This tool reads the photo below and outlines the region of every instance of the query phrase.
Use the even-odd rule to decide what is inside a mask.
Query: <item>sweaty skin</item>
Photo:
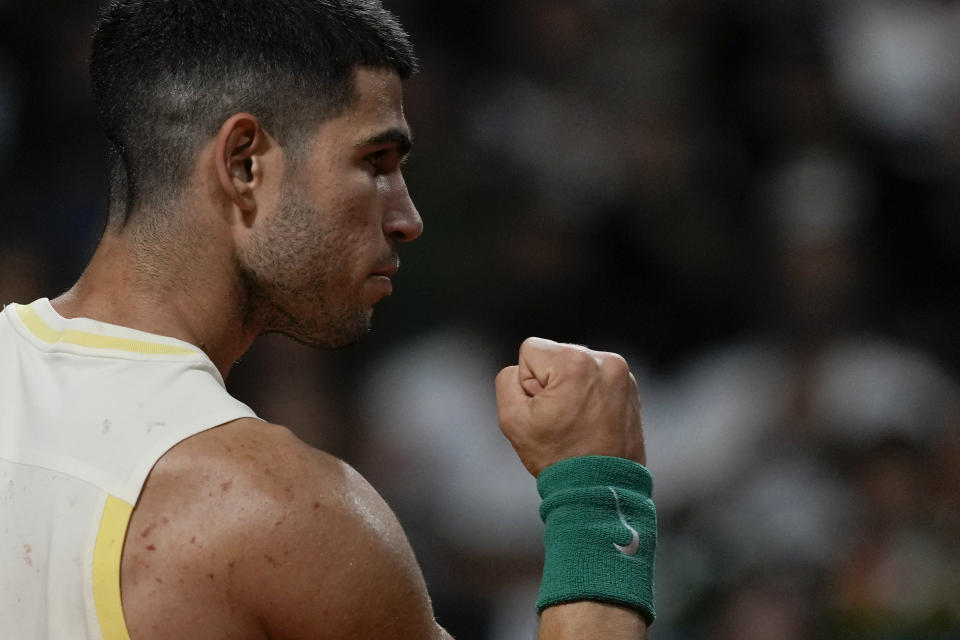
[[[305,445],[284,428],[246,418],[200,434],[173,448],[156,466],[135,510],[124,549],[122,577],[124,607],[133,640],[215,639],[406,638],[440,639],[450,637],[436,625],[423,577],[394,514],[370,485],[345,463]],[[504,369],[496,380],[502,428],[516,444],[525,466],[536,471],[572,455],[632,455],[639,463],[644,455],[634,380],[618,356],[531,338],[522,345],[518,365]],[[646,638],[646,625],[639,613],[612,605],[585,601],[550,607],[542,614],[540,640],[587,638],[611,640]],[[576,426],[575,415],[591,415],[599,422]],[[524,371],[540,382],[523,384]],[[630,416],[632,428],[623,428],[623,416]]]
[[[156,466],[135,509],[124,548],[121,579],[124,610],[132,640],[348,638],[444,638],[444,634],[435,623],[424,580],[399,523],[381,498],[360,475],[343,462],[305,445],[284,428],[248,418],[197,435],[172,449]]]
[[[52,305],[64,317],[85,317],[184,340],[204,349],[224,377],[258,334],[278,330],[318,346],[343,346],[366,332],[374,305],[391,292],[398,245],[419,237],[423,227],[400,172],[411,137],[403,114],[401,82],[394,72],[361,68],[355,72],[357,100],[344,114],[324,122],[309,141],[307,159],[295,165],[252,114],[232,115],[199,155],[190,186],[165,229],[151,229],[148,243],[135,221],[122,230],[108,230],[82,278]],[[121,591],[124,614],[132,640],[258,640],[400,638],[432,640],[450,637],[436,624],[423,577],[397,519],[375,490],[345,463],[305,445],[282,427],[246,418],[202,432],[171,448],[156,464],[134,509],[122,556]],[[517,365],[505,369],[496,380],[501,427],[532,474],[566,457],[594,454],[615,455],[645,461],[636,384],[620,356],[532,338],[522,345]],[[540,638],[643,638],[645,626],[635,612],[596,603],[572,603],[545,610]]]

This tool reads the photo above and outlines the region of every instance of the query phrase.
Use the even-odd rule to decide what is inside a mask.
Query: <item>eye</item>
[[[379,154],[375,154],[365,157],[364,161],[369,167],[375,176],[382,173],[381,167],[380,156]]]
[[[406,154],[402,155],[397,149],[391,147],[376,151],[364,157],[364,163],[368,165],[372,171],[374,176],[377,176],[391,173],[399,169],[405,162],[407,158]]]
[[[364,162],[371,168],[375,176],[381,175],[388,172],[387,169],[387,157],[390,152],[390,149],[383,149],[370,154],[364,158]]]

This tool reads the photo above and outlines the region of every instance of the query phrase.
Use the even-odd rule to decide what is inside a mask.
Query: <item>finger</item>
[[[544,391],[544,387],[532,374],[528,377],[524,378],[520,378],[519,382],[526,395],[529,397],[533,397]]]
[[[601,369],[608,378],[615,379],[633,379],[633,377],[628,363],[621,355],[613,352],[595,352],[599,364]]]
[[[502,413],[506,408],[515,406],[526,401],[528,396],[520,382],[519,373],[519,368],[516,364],[502,369],[495,379],[496,394],[498,407]]]
[[[506,437],[513,443],[516,429],[529,418],[529,398],[519,382],[519,367],[515,365],[503,369],[495,379],[499,427]]]
[[[542,338],[530,337],[521,344],[519,352],[519,376],[521,384],[530,396],[536,395],[548,385],[553,366],[557,358],[558,352],[562,350],[562,345],[556,342]]]

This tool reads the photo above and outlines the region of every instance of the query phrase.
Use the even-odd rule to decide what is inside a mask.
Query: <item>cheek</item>
[[[382,203],[388,199],[388,189],[384,181],[379,178],[375,179],[365,176],[366,180],[362,187],[355,191],[349,201],[350,219],[354,221],[356,225],[368,229],[379,228],[381,221]]]
[[[377,244],[383,240],[383,217],[384,203],[387,197],[387,192],[379,186],[381,181],[376,181],[376,186],[370,183],[369,178],[365,188],[355,190],[345,203],[340,220],[342,222],[340,231],[343,236],[356,246],[365,246],[369,248],[371,244]]]
[[[304,234],[290,250],[302,253],[297,262],[310,263],[312,272],[325,274],[328,284],[348,287],[383,262],[390,248],[383,235],[382,204],[389,185],[386,181],[372,179],[368,173],[359,170],[342,176],[340,183],[325,188],[312,190],[308,202],[316,206],[299,206],[299,211],[306,213]]]
[[[316,248],[322,270],[327,273],[332,282],[348,285],[369,272],[376,258],[376,240],[372,226],[363,223],[355,217],[356,211],[348,211],[332,225],[326,228],[320,239],[323,247]]]

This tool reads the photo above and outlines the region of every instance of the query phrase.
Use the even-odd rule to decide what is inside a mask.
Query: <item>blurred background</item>
[[[528,334],[623,352],[639,377],[660,523],[657,639],[960,638],[960,339],[960,3],[953,0],[459,0],[387,0],[414,37],[423,71],[407,84],[407,111],[417,142],[406,176],[427,232],[405,251],[394,297],[378,305],[374,332],[361,345],[342,352],[315,352],[282,338],[266,337],[235,367],[228,386],[261,415],[359,467],[395,508],[423,566],[441,621],[459,639],[531,639],[542,548],[535,486],[497,429],[492,379]],[[0,0],[0,302],[25,302],[69,288],[92,253],[103,224],[106,195],[105,147],[92,110],[84,59],[96,0]]]

